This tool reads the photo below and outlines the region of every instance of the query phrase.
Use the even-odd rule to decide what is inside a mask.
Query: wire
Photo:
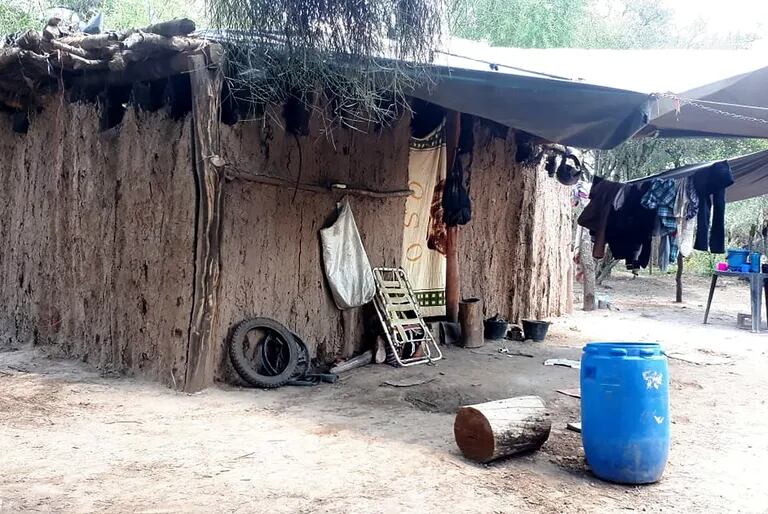
[[[494,71],[500,68],[506,68],[531,74],[538,75],[559,80],[574,81],[574,78],[565,77],[527,69],[514,66],[496,63],[476,58],[461,55],[436,49],[434,53],[438,53],[471,61],[487,64]]]
[[[736,104],[703,100],[696,100],[682,97],[669,93],[655,93],[653,96],[660,98],[665,98],[674,100],[682,105],[689,105],[695,107],[704,111],[723,116],[750,122],[768,125],[768,119],[758,118],[711,107],[708,105],[719,105],[727,107],[733,107],[745,109],[751,109],[763,111],[768,111],[767,107]]]

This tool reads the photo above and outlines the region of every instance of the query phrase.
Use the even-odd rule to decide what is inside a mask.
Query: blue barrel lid
[[[585,353],[596,355],[615,356],[629,356],[646,357],[659,356],[663,354],[662,346],[658,343],[626,342],[593,342],[586,345],[583,349]]]

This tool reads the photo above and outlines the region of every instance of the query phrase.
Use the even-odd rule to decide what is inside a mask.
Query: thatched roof
[[[54,17],[42,32],[30,30],[0,42],[0,105],[17,110],[30,108],[48,94],[75,85],[89,86],[116,85],[146,80],[154,80],[185,72],[190,69],[189,56],[202,53],[214,61],[220,60],[220,48],[208,40],[192,36],[196,26],[191,20],[183,19],[160,23],[141,29],[91,35],[65,29]]]

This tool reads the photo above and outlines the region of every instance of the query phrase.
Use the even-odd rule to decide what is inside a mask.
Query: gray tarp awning
[[[680,98],[680,109],[678,113],[675,108],[676,99],[663,97],[659,100],[660,116],[654,118],[642,132],[650,134],[655,133],[660,137],[735,137],[768,138],[768,66],[759,69],[715,82],[675,95]]]
[[[734,184],[726,189],[726,202],[743,200],[768,194],[768,150],[758,152],[726,160],[730,167],[734,178]],[[658,178],[669,179],[683,178],[699,172],[707,173],[711,167],[723,160],[689,165],[661,172],[644,178],[631,181],[632,182],[641,182]]]
[[[476,115],[557,143],[587,149],[610,149],[630,138],[647,124],[653,98],[647,94],[578,82],[523,74],[501,73],[460,68],[438,67],[435,84],[414,91],[414,96],[452,110]]]

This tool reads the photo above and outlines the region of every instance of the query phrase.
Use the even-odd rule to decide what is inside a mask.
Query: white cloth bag
[[[320,230],[325,273],[335,302],[338,308],[343,310],[362,306],[373,299],[375,292],[375,284],[371,267],[357,228],[350,205],[344,200],[339,204],[341,208],[338,218],[332,226]]]

